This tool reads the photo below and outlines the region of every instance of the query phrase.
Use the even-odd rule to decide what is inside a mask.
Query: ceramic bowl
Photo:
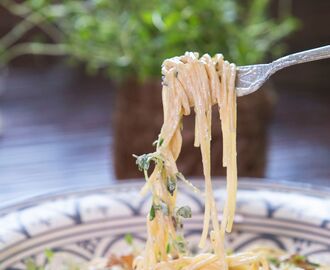
[[[120,253],[128,248],[124,238],[125,234],[129,233],[133,235],[136,245],[144,244],[146,232],[145,217],[150,208],[150,196],[140,197],[139,190],[144,182],[133,182],[77,192],[69,192],[31,199],[6,208],[0,209],[0,269],[25,269],[24,261],[28,258],[32,258],[41,264],[45,261],[44,254],[44,249],[51,249],[56,252],[65,254],[78,261],[86,261],[96,257],[107,256],[111,253]],[[291,252],[299,252],[316,261],[330,264],[330,192],[320,188],[291,186],[286,184],[271,183],[263,181],[241,180],[239,186],[236,221],[233,232],[226,239],[226,244],[228,248],[238,251],[257,245],[275,246]],[[203,201],[200,195],[193,192],[186,188],[181,183],[180,188],[182,192],[178,198],[178,205],[190,205],[193,211],[193,218],[185,222],[186,236],[192,247],[198,242],[202,226],[203,212]],[[225,185],[224,181],[214,181],[215,196],[220,210],[224,203]],[[195,186],[203,189],[203,181],[194,181]]]

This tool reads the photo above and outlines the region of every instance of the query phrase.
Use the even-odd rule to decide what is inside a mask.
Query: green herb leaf
[[[164,140],[163,138],[159,138],[153,142],[152,145],[155,146],[159,147],[163,144]]]
[[[178,242],[177,243],[178,251],[181,253],[185,253],[186,251],[185,243],[180,241]]]
[[[162,145],[164,141],[164,139],[163,138],[159,138],[159,144],[158,145],[159,147],[162,146]]]
[[[167,180],[167,189],[168,191],[171,195],[172,197],[176,188],[176,178],[168,177]]]
[[[169,254],[171,252],[171,248],[170,243],[167,243],[166,249],[166,253]]]
[[[157,164],[159,164],[164,161],[163,160],[161,154],[157,152],[153,152],[155,153],[141,154],[143,155],[138,156],[134,154],[133,155],[136,159],[136,164],[138,165],[138,169],[141,171],[146,171],[149,169],[151,160]]]
[[[308,260],[306,256],[301,255],[297,254],[295,254],[286,260],[284,261],[290,263],[300,268],[307,270],[312,270],[320,266],[319,264],[313,263]]]
[[[317,267],[315,268],[322,266],[320,264],[316,263],[315,263],[308,261],[308,264],[312,266],[313,267]]]
[[[127,234],[125,234],[124,238],[126,242],[128,245],[132,245],[133,243],[133,236],[129,233]]]
[[[44,252],[46,259],[47,257],[47,259],[49,263],[54,256],[54,252],[50,249],[46,249]]]
[[[25,264],[26,270],[44,270],[44,267],[39,267],[33,260],[29,258],[29,259],[26,260]]]
[[[302,261],[306,260],[306,257],[302,255],[293,255],[292,257],[293,261]]]
[[[143,154],[139,156],[135,155],[132,156],[136,158],[136,164],[138,165],[138,169],[141,171],[146,170],[148,170],[150,165],[150,160],[151,160],[148,154]]]
[[[180,207],[177,211],[176,213],[179,217],[180,216],[184,218],[191,218],[192,216],[192,212],[190,206],[182,206],[184,207]]]
[[[270,258],[268,259],[269,263],[270,263],[278,267],[280,264],[280,260],[276,258]]]
[[[149,213],[149,220],[152,221],[155,217],[155,210],[154,205],[152,205]]]
[[[184,238],[180,236],[178,236],[176,240],[173,241],[173,243],[176,249],[179,253],[186,253],[186,244]]]

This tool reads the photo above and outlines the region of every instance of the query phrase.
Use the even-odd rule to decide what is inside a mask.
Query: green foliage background
[[[68,55],[73,59],[85,62],[88,70],[93,71],[103,68],[113,75],[120,79],[129,76],[136,76],[142,79],[159,76],[161,63],[166,58],[182,54],[186,51],[195,51],[212,55],[220,52],[224,54],[226,59],[240,65],[257,63],[263,61],[266,56],[277,56],[283,52],[284,44],[280,41],[297,28],[299,22],[285,11],[279,19],[271,19],[268,14],[270,4],[269,0],[161,0],[65,0],[61,1],[43,0],[25,0],[19,5],[13,0],[1,0],[2,5],[13,13],[22,17],[24,22],[31,17],[34,24],[43,25],[43,30],[57,43],[54,45],[34,40],[30,43],[25,43],[17,49],[17,44],[3,44],[0,39],[0,61],[6,63],[15,57],[26,53],[59,55],[64,54]]]

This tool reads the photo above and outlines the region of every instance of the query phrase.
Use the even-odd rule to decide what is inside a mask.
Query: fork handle
[[[272,74],[279,70],[289,66],[307,62],[309,62],[322,59],[330,58],[330,45],[326,45],[328,46],[325,46],[300,52],[288,55],[283,57],[276,60],[271,63],[273,70]]]

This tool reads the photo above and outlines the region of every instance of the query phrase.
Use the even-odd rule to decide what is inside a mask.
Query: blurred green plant
[[[144,79],[160,75],[160,64],[166,58],[182,54],[186,51],[194,51],[213,54],[220,52],[224,54],[227,59],[240,65],[257,63],[262,61],[269,56],[273,57],[283,53],[284,43],[280,41],[298,27],[298,21],[285,11],[276,20],[268,15],[270,0],[197,0],[193,1],[187,0],[72,0],[26,0],[18,2],[11,0],[1,0],[0,5],[22,19],[12,30],[0,39],[0,61],[4,64],[23,54],[67,55],[76,60],[85,62],[89,71],[95,71],[101,68],[107,70],[111,76],[115,76],[119,79],[129,76],[134,76]],[[35,39],[31,42],[19,42],[24,35],[35,26],[39,28],[53,40],[49,43]]]

